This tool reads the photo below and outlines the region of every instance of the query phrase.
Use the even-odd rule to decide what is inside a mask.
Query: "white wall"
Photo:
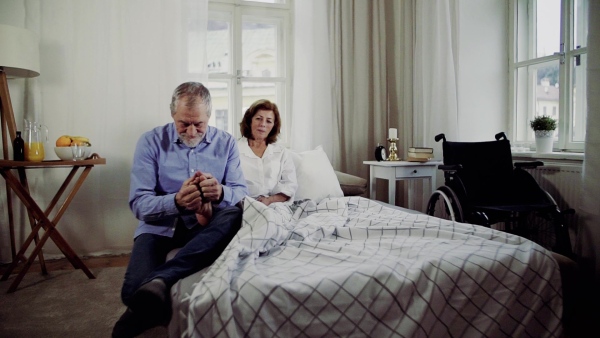
[[[88,136],[91,140],[94,150],[108,162],[94,168],[58,224],[58,230],[76,252],[82,255],[112,254],[129,251],[132,245],[133,233],[138,222],[128,208],[129,175],[135,143],[142,133],[156,126],[172,122],[168,107],[173,89],[182,82],[199,79],[187,71],[187,54],[183,55],[180,38],[187,37],[187,25],[182,24],[188,16],[199,17],[207,11],[183,8],[184,1],[161,0],[145,1],[144,11],[139,10],[139,1],[79,0],[75,1],[1,0],[0,5],[0,23],[27,28],[40,35],[41,75],[27,82],[34,85],[25,98],[25,80],[8,80],[18,129],[22,128],[24,115],[34,115],[50,130],[46,153],[46,160],[58,159],[53,151],[55,139],[64,134]],[[34,198],[44,209],[67,175],[68,168],[28,170],[28,182]],[[8,230],[8,219],[5,207],[6,194],[3,181],[0,188],[0,262],[7,262],[11,260]],[[17,243],[22,243],[30,231],[26,212],[15,197],[15,212]],[[54,244],[50,240],[44,248],[45,257],[63,256]],[[33,101],[34,105],[24,105],[28,101]]]
[[[460,141],[476,141],[493,140],[495,134],[501,131],[508,132],[508,98],[507,94],[508,76],[508,0],[459,0],[459,61],[458,84],[458,103],[459,135]]]

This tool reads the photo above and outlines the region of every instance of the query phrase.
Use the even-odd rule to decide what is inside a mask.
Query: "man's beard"
[[[193,148],[197,146],[204,138],[205,134],[198,134],[192,139],[185,133],[181,133],[180,135],[179,133],[179,138],[183,144],[184,143],[187,147]]]

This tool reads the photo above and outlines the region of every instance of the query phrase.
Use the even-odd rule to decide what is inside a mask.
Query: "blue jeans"
[[[123,303],[128,306],[133,293],[143,284],[155,278],[162,278],[167,286],[169,288],[179,280],[188,276],[212,264],[224,250],[241,226],[242,210],[234,206],[214,211],[213,217],[208,225],[204,226],[197,225],[190,229],[186,228],[182,222],[178,222],[173,238],[148,233],[140,235],[135,239],[129,263],[125,275],[121,296]],[[174,258],[165,263],[165,259],[168,252],[176,248],[181,248]]]

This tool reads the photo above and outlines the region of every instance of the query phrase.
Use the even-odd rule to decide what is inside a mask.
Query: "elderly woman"
[[[240,124],[240,131],[242,136],[238,141],[241,165],[245,177],[249,195],[268,206],[272,203],[279,202],[291,203],[298,186],[296,176],[295,166],[289,150],[275,143],[280,132],[281,120],[277,105],[267,100],[258,100],[248,108]]]

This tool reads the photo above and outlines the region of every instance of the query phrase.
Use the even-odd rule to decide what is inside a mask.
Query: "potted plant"
[[[549,116],[544,115],[540,116],[536,116],[533,120],[530,121],[530,127],[534,130],[535,134],[536,146],[536,151],[539,153],[547,153],[552,152],[553,147],[554,135],[554,131],[557,125],[557,121]]]

